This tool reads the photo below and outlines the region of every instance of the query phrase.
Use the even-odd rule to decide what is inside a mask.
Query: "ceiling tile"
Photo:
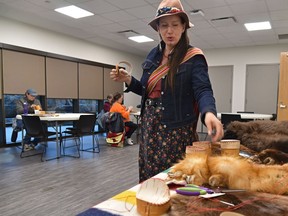
[[[159,4],[161,2],[158,0],[142,0],[144,1],[151,4]]]
[[[269,14],[268,12],[266,13],[259,13],[247,14],[237,15],[236,18],[238,22],[243,24],[246,23],[253,22],[257,22],[270,21],[271,19]]]
[[[113,22],[118,22],[131,20],[135,20],[135,17],[122,10],[120,10],[112,12],[103,14],[100,15],[109,20],[115,21]]]
[[[72,4],[63,0],[55,0],[51,1],[53,0],[48,1],[30,0],[23,0],[25,1],[38,6],[44,8],[48,9],[53,10],[60,7],[63,7],[71,5]],[[19,1],[16,3],[18,4],[21,2]]]
[[[246,3],[236,4],[230,5],[231,10],[232,10],[235,15],[247,14],[251,14],[258,13],[268,12],[268,9],[265,3],[265,1],[254,1],[247,4]]]
[[[278,10],[288,10],[288,1],[286,0],[266,0],[268,6],[271,11]]]
[[[281,10],[277,11],[271,11],[270,14],[272,20],[288,20],[288,10]]]
[[[135,30],[146,28],[148,25],[147,23],[140,19],[135,20],[134,18],[134,20],[126,21],[122,21],[121,23],[122,25],[127,27],[127,28]]]
[[[203,11],[205,15],[205,18],[209,19],[213,19],[217,18],[233,16],[233,14],[230,8],[226,6],[224,7],[208,8],[204,10]]]
[[[277,21],[272,21],[272,23],[271,24],[273,29],[276,28],[285,28],[286,26],[287,30],[288,33],[288,20],[275,20]]]
[[[284,28],[275,28],[274,31],[278,34],[288,34],[288,30],[285,26]],[[287,45],[287,47],[288,47],[288,46]]]
[[[187,4],[188,4],[194,9],[202,9],[213,8],[217,7],[226,6],[226,2],[223,0],[207,0],[205,1],[201,0],[203,1],[195,0],[186,0]]]
[[[98,26],[94,29],[97,31],[101,31],[103,30],[108,32],[117,34],[117,32],[127,30],[126,27],[123,26],[118,24],[119,23],[114,23],[105,25],[99,26]]]
[[[156,11],[157,9],[149,5],[146,5],[148,6],[133,8],[135,9],[128,9],[124,11],[126,11],[130,14],[135,16],[136,17],[141,18],[145,18],[154,17],[156,13]]]
[[[115,6],[121,9],[128,9],[147,5],[145,4],[147,3],[142,0],[131,0],[133,1],[129,0],[106,0],[106,1]]]
[[[92,12],[95,14],[101,14],[109,12],[111,12],[119,10],[119,8],[105,1],[96,0],[89,0],[91,1],[81,3],[76,5],[82,8]]]
[[[85,19],[83,19],[79,20],[85,23],[88,23],[93,26],[104,25],[113,23],[113,21],[108,19],[107,19],[101,15],[95,15],[93,16],[85,17]]]
[[[260,1],[265,2],[265,0],[224,0],[226,1],[228,5],[241,4],[248,4],[249,5],[254,2],[258,1],[259,2]]]

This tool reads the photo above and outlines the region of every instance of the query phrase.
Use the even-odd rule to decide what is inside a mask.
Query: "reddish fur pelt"
[[[231,189],[244,189],[248,191],[253,191],[277,194],[288,194],[288,164],[282,165],[264,165],[256,164],[246,159],[240,157],[218,156],[213,156],[209,157],[195,154],[186,155],[186,158],[173,166],[169,176],[178,180],[182,178],[187,180],[187,176],[189,176],[189,183],[200,185],[208,184],[213,187],[227,187]]]
[[[254,151],[258,153],[255,158],[257,162],[269,164],[279,164],[288,163],[288,121],[266,121],[258,120],[260,121],[241,122],[235,121],[230,123],[227,127],[223,139],[239,139],[241,142],[241,144]]]

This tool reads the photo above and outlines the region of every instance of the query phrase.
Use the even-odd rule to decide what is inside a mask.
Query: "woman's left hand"
[[[209,112],[208,111],[205,115],[205,123],[208,131],[208,135],[211,136],[213,142],[219,141],[223,136],[224,135],[223,126],[221,122],[219,120],[213,113]]]

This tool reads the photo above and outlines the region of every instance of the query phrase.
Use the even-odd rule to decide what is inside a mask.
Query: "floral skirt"
[[[161,124],[161,109],[157,107],[147,106],[144,111],[141,121],[141,137],[139,151],[139,182],[141,182],[152,177],[157,174],[169,168],[174,164],[178,162],[185,155],[186,145],[191,145],[195,138],[195,131],[193,131],[193,124],[188,125],[177,128],[171,129],[167,129],[163,127],[163,124]]]

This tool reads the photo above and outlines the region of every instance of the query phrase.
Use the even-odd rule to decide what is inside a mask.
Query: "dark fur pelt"
[[[252,157],[252,160],[257,163],[265,164],[269,165],[276,164],[281,164],[288,163],[288,154],[275,149],[266,149],[257,154]]]
[[[241,122],[235,121],[230,123],[227,127],[223,139],[239,139],[241,142],[241,144],[254,151],[259,153],[259,158],[261,162],[266,163],[272,164],[271,162],[273,161],[278,164],[284,163],[288,163],[288,121],[272,121],[268,120],[264,121],[260,120],[259,121]],[[271,151],[268,149],[274,149]]]
[[[168,213],[169,216],[219,216],[221,212],[226,211],[231,211],[239,213],[248,216],[252,215],[255,216],[275,216],[273,215],[282,216],[288,216],[288,205],[287,207],[288,200],[288,196],[277,196],[269,194],[250,192],[236,192],[234,193],[228,193],[223,196],[217,197],[210,200],[197,197],[191,197],[180,195],[175,195],[171,197],[172,205],[171,209]],[[241,205],[244,201],[248,202],[240,208],[234,209],[227,205],[216,201],[217,200],[221,200],[236,205]],[[249,202],[250,199],[253,202]]]

